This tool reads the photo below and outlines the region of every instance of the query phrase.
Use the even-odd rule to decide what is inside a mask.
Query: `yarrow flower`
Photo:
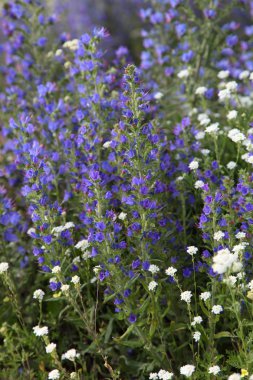
[[[208,373],[211,374],[216,375],[221,371],[219,366],[217,365],[213,366],[212,366],[208,368]]]
[[[76,349],[71,349],[69,350],[65,353],[63,354],[61,358],[63,359],[61,360],[67,359],[71,361],[75,361],[75,359],[80,357],[80,355],[81,354],[77,353]]]
[[[52,342],[53,343],[50,343],[47,345],[45,349],[46,349],[46,353],[52,353],[56,348],[56,344]]]
[[[7,272],[8,268],[9,268],[9,264],[6,262],[1,262],[0,265],[0,274]]]
[[[193,326],[197,325],[195,324],[200,324],[204,321],[203,320],[201,316],[196,316],[195,318],[194,316],[193,322],[190,324]]]
[[[148,286],[148,289],[151,291],[155,290],[155,289],[158,285],[159,284],[155,281],[151,281]]]
[[[55,369],[51,371],[48,375],[48,379],[51,380],[58,380],[60,378],[60,374],[59,370]]]
[[[33,294],[33,298],[38,300],[41,301],[42,301],[43,298],[45,294],[43,290],[39,289],[38,289],[36,290],[35,290]]]
[[[39,336],[43,336],[48,335],[48,327],[46,326],[42,327],[38,326],[34,326],[36,327],[33,327],[33,331],[35,335],[39,337]]]
[[[188,364],[189,365],[182,366],[180,369],[180,374],[185,376],[187,377],[191,377],[195,370],[195,366]]]
[[[187,247],[187,253],[192,256],[193,256],[198,252],[198,248],[194,246],[191,246]]]
[[[174,277],[177,271],[177,269],[173,267],[170,267],[165,270],[166,275],[173,277]]]
[[[152,264],[150,265],[148,270],[153,274],[154,274],[160,271],[159,267],[156,265]]]
[[[214,240],[219,241],[223,239],[225,237],[225,233],[221,231],[218,231],[214,233]]]
[[[199,341],[201,337],[201,333],[198,331],[197,331],[193,333],[193,339],[196,341],[194,342],[198,342]]]
[[[212,308],[212,313],[216,315],[221,314],[223,310],[223,307],[220,305],[214,305]]]
[[[192,292],[190,291],[185,291],[181,293],[181,300],[184,301],[189,304],[191,301],[192,296]]]
[[[199,165],[198,161],[194,160],[188,165],[188,166],[190,170],[194,170],[198,169]]]
[[[207,291],[208,292],[202,292],[200,295],[200,299],[204,301],[206,301],[211,298],[211,293]]]
[[[76,285],[80,283],[80,277],[76,275],[72,277],[71,282]]]

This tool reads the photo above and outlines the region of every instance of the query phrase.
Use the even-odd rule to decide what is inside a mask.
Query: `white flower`
[[[7,271],[9,267],[9,264],[6,262],[1,262],[0,265],[0,274],[1,274]]]
[[[55,56],[61,56],[63,52],[62,49],[57,49],[55,53]]]
[[[203,320],[201,316],[196,316],[195,318],[194,316],[193,323],[192,321],[191,325],[194,326],[197,324],[201,324]]]
[[[158,100],[162,98],[163,97],[163,93],[161,92],[156,92],[154,95],[154,99]]]
[[[76,358],[80,357],[80,355],[81,354],[77,353],[76,349],[72,349],[68,350],[65,354],[62,355],[62,360],[67,359],[71,361],[75,361]]]
[[[39,289],[38,289],[34,291],[33,296],[34,299],[39,299],[37,300],[42,301],[43,298],[45,294],[43,290]]]
[[[236,91],[238,87],[238,85],[235,81],[231,81],[227,83],[226,84],[226,89],[227,89],[232,92]]]
[[[243,251],[244,251],[246,247],[249,243],[245,242],[241,242],[240,244],[234,246],[232,250],[234,253],[238,254]]]
[[[200,123],[200,125],[208,125],[210,122],[211,121],[208,115],[204,113],[200,113],[202,114],[199,114],[197,118]]]
[[[101,267],[102,266],[98,265],[94,267],[93,270],[96,275],[100,272],[101,268]]]
[[[239,261],[235,261],[232,266],[232,272],[235,272],[236,273],[241,271],[243,267],[243,264]]]
[[[181,293],[181,300],[187,302],[185,303],[189,303],[191,302],[192,292],[190,291],[185,291]]]
[[[192,377],[190,376],[194,373],[195,369],[195,366],[191,365],[187,364],[189,365],[186,365],[180,368],[180,374],[181,374],[187,377]]]
[[[193,256],[198,252],[198,248],[194,246],[191,246],[187,247],[187,253],[192,256]]]
[[[173,277],[174,277],[175,273],[176,275],[177,269],[173,267],[170,267],[165,270],[166,275]]]
[[[60,377],[60,372],[56,369],[52,370],[48,375],[48,379],[51,380],[58,380]]]
[[[231,161],[227,164],[227,168],[231,170],[235,168],[237,165],[234,161]]]
[[[228,120],[232,120],[236,118],[238,114],[239,113],[235,110],[232,110],[228,112],[227,117]]]
[[[219,123],[217,122],[212,124],[210,124],[207,128],[206,126],[205,132],[208,133],[217,133],[219,130]]]
[[[203,86],[199,86],[201,87],[196,88],[195,93],[197,95],[204,95],[207,90],[207,88]]]
[[[213,263],[212,267],[215,272],[219,274],[223,274],[224,273],[231,268],[233,264],[237,259],[237,255],[231,253],[228,248],[226,248],[218,251],[216,255],[213,258]]]
[[[156,373],[150,373],[149,375],[149,379],[152,380],[157,380],[158,378],[158,374]]]
[[[56,348],[56,344],[52,342],[53,343],[48,344],[45,348],[46,349],[46,353],[52,353]]]
[[[41,336],[48,335],[48,327],[46,326],[42,327],[38,326],[34,326],[36,327],[33,327],[33,331],[36,336]]]
[[[229,71],[227,70],[221,70],[223,71],[219,71],[218,75],[217,75],[219,79],[226,79],[229,75]]]
[[[54,266],[52,269],[52,273],[56,274],[61,272],[61,267],[59,266]]]
[[[198,161],[194,160],[188,165],[188,166],[190,170],[194,170],[198,169],[199,165]]]
[[[78,376],[77,372],[71,372],[70,375],[70,379],[77,379],[77,374]]]
[[[154,274],[160,271],[159,267],[156,265],[152,264],[150,265],[148,270],[153,274]]]
[[[74,40],[67,41],[63,44],[63,48],[67,48],[72,51],[74,51],[78,49],[79,43],[78,39],[72,39]]]
[[[229,89],[222,89],[224,90],[220,90],[218,93],[219,100],[222,101],[227,100],[231,98],[231,91],[230,93]]]
[[[239,142],[245,140],[245,138],[246,138],[244,134],[240,132],[241,131],[236,128],[233,129],[229,131],[228,136],[232,141],[236,143],[237,142]]]
[[[36,229],[32,227],[27,230],[27,234],[30,236],[33,236],[31,235],[36,233]]]
[[[75,226],[76,225],[72,222],[67,222],[64,227],[66,229],[74,228]]]
[[[218,231],[214,233],[214,240],[218,241],[222,240],[222,239],[225,235],[225,233],[221,231]]]
[[[211,308],[213,309],[211,310],[213,314],[217,315],[221,313],[223,311],[223,307],[220,305],[215,305]]]
[[[211,293],[207,291],[208,292],[202,292],[200,295],[200,299],[204,301],[208,301],[206,300],[210,299],[211,295]]]
[[[80,241],[75,245],[75,248],[80,249],[82,250],[80,251],[84,251],[89,247],[89,243],[87,239],[84,239]]]
[[[224,278],[223,282],[227,284],[228,286],[232,286],[232,287],[236,284],[237,278],[236,276],[231,275],[226,278]]]
[[[217,375],[220,371],[220,367],[217,365],[209,367],[208,372],[210,374]]]
[[[240,380],[241,378],[241,374],[237,373],[235,373],[231,374],[228,378],[228,380]]]
[[[74,223],[72,222],[68,222],[63,226],[57,226],[53,228],[51,232],[56,236],[59,236],[61,232],[66,231],[64,230],[69,229],[75,227]]]
[[[196,331],[195,333],[194,331],[193,338],[195,341],[196,342],[198,342],[200,340],[201,334],[199,331]]]
[[[201,180],[199,180],[195,182],[194,186],[196,189],[200,189],[205,185],[203,181]]]
[[[249,289],[252,290],[253,290],[253,280],[251,280],[248,284]]]
[[[239,232],[234,236],[238,239],[241,239],[246,237],[246,233],[244,232]]]
[[[72,277],[71,282],[76,285],[77,284],[81,283],[80,282],[80,277],[76,275]]]
[[[151,291],[155,290],[155,289],[158,285],[159,284],[155,281],[151,281],[148,286],[148,289]]]
[[[210,152],[210,150],[208,149],[202,149],[201,152],[204,156],[208,156]]]
[[[123,212],[122,212],[118,215],[118,219],[123,220],[125,220],[127,216],[127,214]]]
[[[202,140],[205,136],[205,132],[204,131],[200,131],[195,135],[195,139],[198,140]]]
[[[246,79],[249,77],[250,73],[248,70],[245,70],[241,72],[239,76],[240,81],[241,80]]]
[[[68,292],[70,286],[66,284],[62,284],[61,286],[61,290],[64,292]]]
[[[187,78],[190,74],[190,73],[188,69],[184,69],[180,71],[177,75],[178,78],[182,79]]]
[[[111,145],[111,141],[106,141],[103,145],[104,148],[109,148]]]
[[[158,374],[158,379],[164,380],[168,380],[172,379],[173,375],[174,374],[165,370],[161,369],[158,373],[157,376]]]

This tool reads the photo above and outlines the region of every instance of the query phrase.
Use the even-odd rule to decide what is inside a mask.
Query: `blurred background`
[[[114,51],[120,46],[126,46],[129,50],[132,57],[136,62],[140,54],[141,46],[140,30],[141,26],[139,16],[139,8],[144,4],[144,0],[47,0],[47,5],[51,13],[56,15],[59,21],[57,24],[58,31],[69,33],[73,38],[78,37],[85,32],[89,32],[95,27],[105,27],[111,35],[106,41],[106,46],[107,50]]]

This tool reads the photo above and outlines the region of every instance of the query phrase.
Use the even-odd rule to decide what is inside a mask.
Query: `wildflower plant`
[[[113,60],[101,48],[109,33],[102,27],[73,39],[52,26],[57,20],[42,3],[30,0],[7,1],[2,7],[3,53],[1,60],[1,151],[0,224],[1,246],[0,278],[1,282],[0,332],[1,336],[0,367],[2,379],[168,379],[251,379],[253,375],[252,337],[252,302],[253,298],[252,257],[252,165],[253,161],[252,128],[252,2],[235,0],[227,2],[203,0],[194,2],[177,0],[144,1],[139,14],[142,24],[143,48],[140,65],[128,64],[127,49],[119,48]]]

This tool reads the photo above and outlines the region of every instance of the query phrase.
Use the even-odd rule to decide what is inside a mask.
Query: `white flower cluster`
[[[51,380],[58,380],[60,378],[60,374],[59,370],[55,369],[51,371],[48,375],[48,379]]]
[[[56,344],[52,342],[53,343],[49,343],[45,348],[46,349],[46,353],[50,353],[49,354],[53,352],[56,348]]]
[[[220,249],[217,253],[213,258],[213,263],[212,267],[214,271],[215,272],[219,274],[223,274],[229,270],[231,270],[234,272],[241,270],[241,264],[238,260],[238,251],[236,251],[234,246],[233,252],[234,250],[235,252],[236,253],[231,253],[228,248]]]
[[[221,370],[219,366],[217,365],[209,367],[208,372],[210,374],[217,375]]]
[[[6,262],[1,262],[0,265],[0,274],[5,273],[8,269],[9,268],[9,264]]]
[[[174,277],[177,271],[177,269],[173,267],[168,267],[165,271],[166,275],[173,277]]]
[[[194,246],[191,246],[187,247],[187,253],[192,256],[193,256],[198,252],[198,248]]]
[[[153,274],[158,273],[160,270],[158,266],[153,264],[150,265],[148,270]]]
[[[33,294],[33,298],[38,300],[41,301],[42,301],[43,298],[45,294],[43,290],[39,289],[38,289],[36,290],[35,290]]]
[[[191,324],[193,326],[195,326],[197,324],[201,324],[203,321],[202,317],[200,316],[195,316]]]
[[[157,380],[159,379],[164,380],[168,380],[172,379],[173,375],[174,374],[165,370],[161,369],[158,373],[150,373],[149,375],[149,379],[152,380]]]
[[[87,239],[84,239],[80,241],[75,245],[75,248],[79,249],[83,252],[88,248],[90,244],[89,243]]]
[[[199,165],[198,161],[195,159],[193,161],[192,160],[188,166],[190,170],[194,170],[198,169]]]
[[[222,85],[224,85],[225,88],[219,91],[218,94],[219,99],[221,102],[224,101],[231,99],[232,95],[237,91],[238,85],[235,81],[231,81],[229,82],[224,84],[222,82]]]
[[[74,361],[81,356],[79,355],[81,354],[77,353],[76,349],[71,349],[69,350],[65,353],[63,354],[61,358],[62,360],[66,359],[72,361]]]
[[[186,302],[188,305],[191,301],[192,295],[192,292],[190,291],[185,291],[181,293],[181,300]]]
[[[158,285],[159,284],[155,281],[151,281],[148,286],[148,288],[150,291],[154,291]]]
[[[36,327],[33,327],[33,331],[35,335],[39,337],[40,336],[44,336],[48,335],[48,327],[46,326],[42,327],[38,326],[34,326]]]
[[[193,365],[188,364],[186,365],[181,367],[180,370],[180,374],[185,376],[186,377],[191,377],[195,370],[195,366]]]
[[[68,229],[76,227],[75,226],[73,222],[68,222],[63,226],[57,226],[53,228],[51,232],[56,236],[59,236],[61,232],[62,232]]]
[[[66,48],[72,51],[76,51],[78,49],[79,45],[79,41],[78,39],[74,39],[72,40],[67,41],[63,44],[63,48]]]
[[[239,142],[244,141],[246,138],[244,134],[238,129],[236,128],[234,128],[229,131],[228,136],[232,141],[236,143]]]

